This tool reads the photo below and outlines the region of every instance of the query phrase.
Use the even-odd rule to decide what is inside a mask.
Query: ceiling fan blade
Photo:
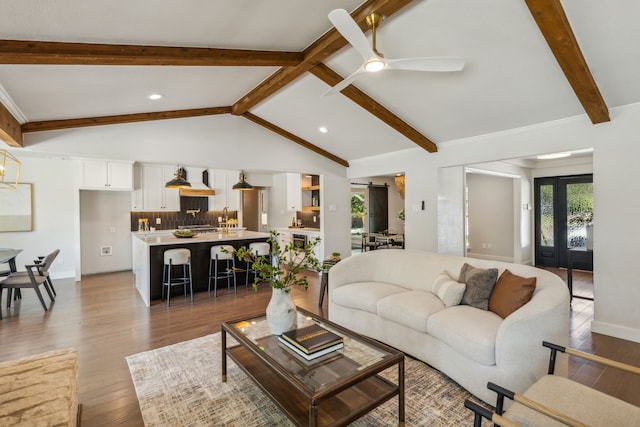
[[[339,33],[358,51],[365,61],[377,55],[375,55],[366,37],[357,24],[345,9],[335,9],[328,14],[329,19]]]
[[[396,70],[409,70],[418,71],[441,72],[446,72],[461,71],[463,68],[465,63],[465,59],[460,57],[426,57],[424,58],[386,59],[387,69]]]
[[[362,67],[355,72],[343,80],[332,87],[322,95],[327,96],[332,95],[339,92],[344,89],[348,86],[354,81],[358,78],[359,74],[366,72]]]

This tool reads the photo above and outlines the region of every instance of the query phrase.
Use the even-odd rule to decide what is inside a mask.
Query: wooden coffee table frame
[[[223,322],[221,326],[222,368],[222,381],[227,382],[227,356],[231,358],[296,425],[313,427],[336,426],[345,426],[392,398],[398,395],[398,426],[404,426],[405,415],[404,392],[404,354],[397,350],[367,338],[304,310],[298,307],[300,313],[315,318],[337,330],[342,334],[365,343],[391,355],[355,373],[344,377],[318,391],[311,390],[247,337],[238,331],[234,325],[247,319]],[[395,365],[398,369],[398,384],[391,382],[377,374]],[[227,349],[227,334],[233,337],[240,344]],[[264,317],[264,313],[250,318]]]

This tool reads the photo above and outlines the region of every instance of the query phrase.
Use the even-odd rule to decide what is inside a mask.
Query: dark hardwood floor
[[[133,274],[129,271],[82,277],[83,281],[61,280],[54,281],[58,296],[48,313],[44,313],[32,290],[23,290],[24,298],[8,311],[3,303],[3,318],[0,322],[0,362],[55,349],[77,347],[79,354],[79,400],[83,405],[82,426],[143,426],[134,389],[125,360],[125,356],[213,333],[219,331],[221,321],[263,311],[270,297],[270,289],[265,287],[257,292],[245,289],[244,285],[238,287],[238,295],[224,291],[215,298],[206,292],[196,294],[194,305],[182,297],[175,298],[168,309],[164,303],[157,303],[148,308],[144,306],[133,285]],[[575,299],[572,304],[571,329],[571,345],[582,350],[640,366],[640,344],[591,333],[590,324],[593,314],[593,302]],[[570,376],[576,380],[640,406],[640,379],[586,362],[571,361]],[[326,314],[326,298],[324,308],[317,307],[319,282],[316,274],[310,274],[310,290],[294,289],[293,296],[296,304],[318,314]],[[573,285],[588,292],[592,277],[589,273],[575,272]]]

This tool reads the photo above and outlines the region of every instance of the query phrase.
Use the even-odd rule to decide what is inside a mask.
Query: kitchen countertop
[[[150,233],[132,232],[138,239],[150,246],[162,245],[183,244],[210,242],[216,242],[251,239],[266,238],[270,237],[269,233],[249,231],[239,231],[235,232],[231,231],[229,233],[215,232],[200,233],[193,237],[189,238],[180,238],[176,237],[168,230],[163,230]]]

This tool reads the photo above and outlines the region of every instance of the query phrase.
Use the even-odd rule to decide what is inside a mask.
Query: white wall
[[[464,200],[465,177],[464,168],[459,166],[439,168],[438,173],[437,216],[438,225],[437,228],[437,252],[451,255],[464,256],[465,252],[464,223],[464,217],[465,213]],[[408,233],[408,239],[407,248],[413,243],[413,233]],[[412,219],[409,223],[412,225],[411,229],[413,229],[415,209],[412,209],[411,215]],[[435,249],[428,248],[430,251]],[[463,229],[463,233],[459,232]]]
[[[466,173],[466,183],[468,190],[468,224],[469,246],[467,250],[467,256],[511,262],[514,262],[514,179],[510,178],[474,173]]]
[[[73,166],[70,160],[39,158],[16,154],[22,164],[20,178],[20,182],[32,183],[33,231],[26,232],[6,232],[0,233],[0,247],[10,247],[23,250],[16,260],[18,270],[24,270],[24,264],[32,264],[34,259],[40,255],[45,255],[56,249],[60,249],[60,253],[50,270],[52,278],[74,277],[75,273],[74,261],[76,256],[75,235],[73,208],[76,202],[73,184],[74,180]]]
[[[81,268],[82,274],[90,274],[128,270],[132,269],[131,242],[131,193],[123,191],[100,191],[80,190],[80,230],[81,252]],[[111,247],[111,255],[102,255],[101,247]]]
[[[610,109],[611,122],[594,125],[584,116],[493,134],[439,144],[439,153],[430,154],[419,148],[404,151],[385,156],[378,156],[351,162],[348,177],[376,175],[395,170],[401,165],[406,175],[407,184],[405,200],[407,207],[426,199],[428,206],[436,206],[438,199],[438,170],[446,167],[533,156],[542,153],[593,148],[594,208],[594,255],[595,319],[592,326],[594,331],[640,342],[640,312],[636,306],[640,298],[640,286],[635,286],[638,280],[634,265],[640,257],[640,251],[636,212],[640,207],[640,199],[634,196],[633,190],[640,181],[640,170],[637,166],[637,160],[640,156],[640,104]],[[437,230],[438,217],[436,208],[417,213],[407,208],[406,230],[408,248],[437,250],[438,235]]]

